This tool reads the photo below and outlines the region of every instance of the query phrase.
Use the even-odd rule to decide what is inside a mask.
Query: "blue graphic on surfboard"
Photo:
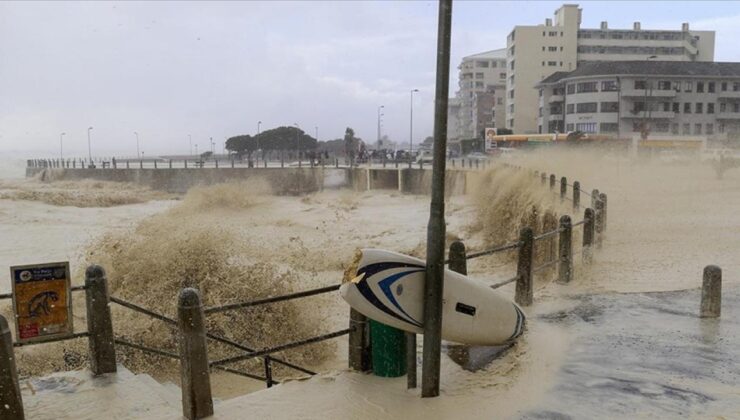
[[[423,298],[425,274],[425,264],[422,260],[394,252],[378,249],[363,249],[355,278],[339,287],[341,296],[351,307],[371,319],[408,332],[423,333]],[[445,270],[443,299],[442,338],[449,341],[473,345],[498,345],[510,342],[522,334],[525,323],[524,313],[516,304],[481,282],[449,270]]]

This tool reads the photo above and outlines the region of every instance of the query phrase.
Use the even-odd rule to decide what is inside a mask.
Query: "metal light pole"
[[[91,125],[87,130],[88,144],[89,153],[89,157],[90,165],[92,165],[91,143],[91,137],[90,133],[93,128]]]
[[[299,132],[300,128],[298,124],[296,123],[294,123],[294,124],[296,128],[296,140],[297,150],[298,166],[301,167],[300,145],[299,138]]]
[[[193,153],[192,135],[190,134],[188,134],[189,140],[189,145],[190,149],[189,150],[189,154],[192,155]]]
[[[215,151],[216,151],[215,147],[215,143],[212,138],[213,137],[210,137],[211,149],[212,153],[214,156],[215,159]]]
[[[195,147],[195,153],[197,157],[198,154],[198,145],[196,142]]]
[[[60,159],[63,160],[63,136],[67,135],[66,134],[66,132],[62,132],[60,135]]]
[[[432,193],[430,207],[430,215],[427,230],[426,274],[424,288],[424,323],[422,381],[421,397],[435,397],[439,395],[440,372],[441,335],[444,279],[445,235],[444,199],[445,183],[447,128],[447,114],[449,90],[450,52],[452,0],[440,0],[439,6],[436,74],[434,139],[432,177]]]
[[[136,137],[136,143],[137,157],[141,156],[140,155],[139,148],[139,136],[138,132],[135,131],[134,133]]]
[[[259,138],[260,132],[260,127],[262,122],[260,121],[258,121],[257,126],[257,137],[256,141],[257,149],[260,150]],[[263,156],[264,158],[264,153]]]
[[[381,137],[381,118],[384,114],[381,113],[381,109],[384,109],[384,105],[382,105],[378,107],[377,112],[377,144],[380,145]]]
[[[420,91],[417,89],[412,89],[410,92],[410,148],[409,152],[410,156],[410,160],[412,159],[413,147],[413,93]]]

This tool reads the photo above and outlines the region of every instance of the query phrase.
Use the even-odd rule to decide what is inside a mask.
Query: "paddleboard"
[[[351,307],[369,318],[408,332],[423,333],[423,303],[425,272],[425,264],[422,260],[394,252],[378,249],[363,249],[356,272],[356,277],[342,285],[339,290],[342,297]],[[524,313],[515,303],[481,282],[449,270],[445,270],[444,277],[442,339],[472,345],[498,345],[510,342],[522,334],[525,323]]]

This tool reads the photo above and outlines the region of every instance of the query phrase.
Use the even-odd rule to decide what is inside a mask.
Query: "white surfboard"
[[[351,307],[369,318],[408,332],[423,333],[423,298],[425,275],[425,264],[422,260],[394,252],[377,249],[363,249],[355,279],[340,286],[340,294]],[[525,322],[524,313],[516,304],[481,282],[445,269],[443,300],[442,339],[472,345],[498,345],[510,342],[522,334]]]

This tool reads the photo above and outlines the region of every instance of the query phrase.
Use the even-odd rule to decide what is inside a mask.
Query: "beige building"
[[[478,137],[481,130],[487,127],[503,127],[505,122],[505,83],[507,74],[506,65],[506,49],[498,49],[464,57],[458,67],[459,71],[459,88],[454,99],[454,107],[448,111],[448,127],[452,126],[456,127],[454,133],[448,129],[450,139],[455,140],[474,138]]]
[[[555,11],[554,19],[546,19],[544,24],[532,26],[516,26],[507,37],[506,122],[505,127],[512,129],[515,133],[536,133],[538,129],[539,96],[535,85],[555,72],[575,70],[580,63],[596,61],[615,61],[656,59],[662,61],[712,61],[714,57],[714,31],[690,31],[688,22],[683,24],[681,30],[643,30],[639,22],[635,22],[632,29],[609,29],[607,22],[602,22],[599,29],[581,29],[581,9],[576,4],[565,4]]]

